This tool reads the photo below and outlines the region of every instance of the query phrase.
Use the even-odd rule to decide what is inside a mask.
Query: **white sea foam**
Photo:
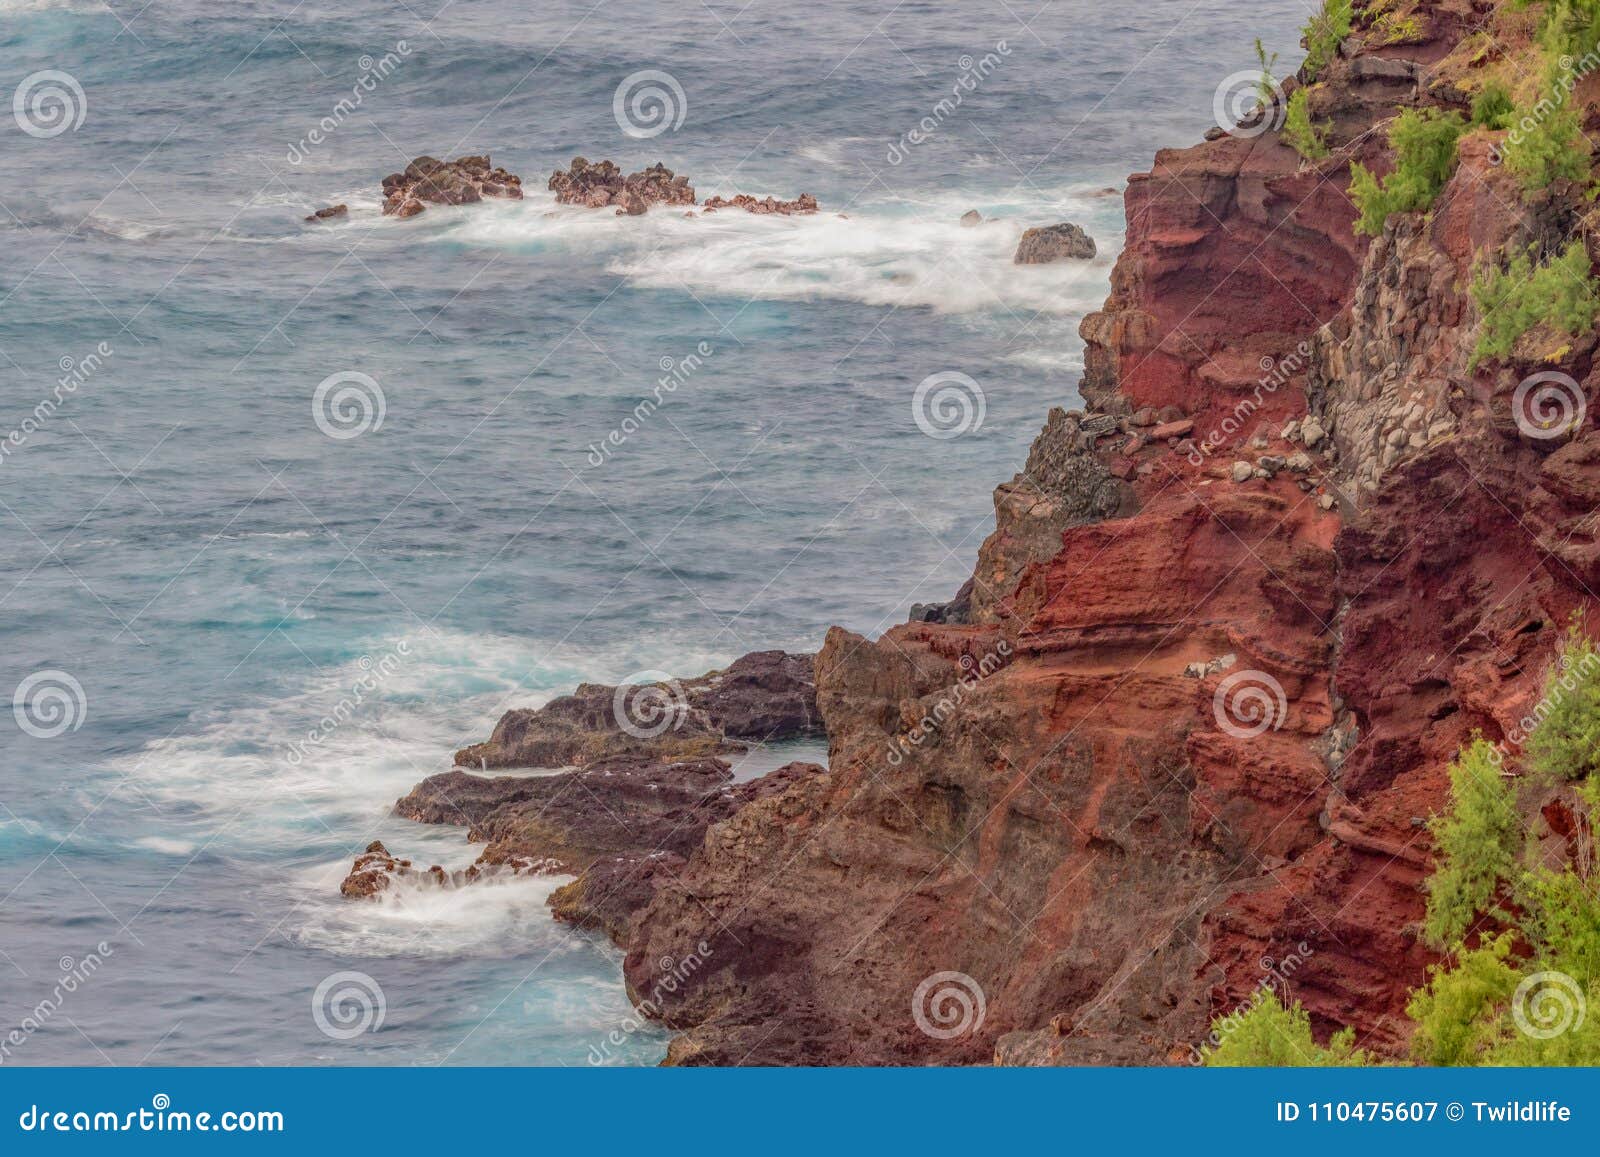
[[[398,880],[371,900],[351,901],[338,895],[338,883],[350,865],[342,860],[306,874],[299,882],[304,899],[291,926],[291,936],[304,945],[341,955],[388,956],[520,955],[535,950],[550,952],[585,950],[566,930],[552,923],[546,903],[551,891],[572,877],[491,877],[464,888],[447,888],[418,880]]]
[[[961,227],[959,217],[973,203],[950,195],[935,201],[890,201],[797,217],[759,216],[736,210],[690,216],[659,206],[643,217],[616,217],[613,212],[556,205],[548,194],[531,194],[527,199],[440,212],[433,237],[472,246],[572,251],[597,262],[634,285],[744,301],[755,299],[840,299],[881,306],[922,307],[945,313],[1082,314],[1104,299],[1111,263],[1120,239],[1105,200],[1078,190],[1031,201],[979,207],[987,221],[976,228]],[[1067,219],[1084,222],[1099,236],[1101,255],[1092,261],[1016,267],[1011,261],[1024,228]]]
[[[266,874],[284,934],[329,951],[374,954],[444,954],[495,950],[495,945],[527,945],[527,928],[550,925],[544,902],[555,881],[505,878],[458,890],[402,886],[372,903],[348,903],[337,888],[354,854],[376,837],[420,866],[466,867],[482,849],[466,842],[463,828],[410,824],[391,815],[392,803],[424,777],[449,770],[453,750],[486,737],[505,709],[540,705],[585,679],[615,681],[651,666],[689,677],[725,662],[733,656],[683,649],[667,638],[596,652],[492,635],[422,634],[373,639],[362,656],[314,675],[279,698],[193,720],[191,726],[109,766],[120,795],[150,809],[159,832],[132,838],[131,845],[156,854],[190,856],[199,852],[268,866]],[[273,878],[284,863],[303,861],[309,852],[317,857],[313,867]],[[353,704],[355,686],[365,678],[376,683]],[[321,721],[343,715],[343,721],[328,729]]]

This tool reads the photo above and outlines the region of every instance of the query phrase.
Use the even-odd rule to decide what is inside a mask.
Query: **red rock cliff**
[[[834,629],[817,659],[818,704],[829,730],[831,770],[714,825],[677,884],[661,889],[639,924],[625,967],[635,993],[654,992],[678,1063],[1158,1063],[1186,1061],[1214,1018],[1275,975],[1309,1008],[1319,1033],[1353,1025],[1363,1048],[1403,1053],[1405,1000],[1430,958],[1415,936],[1430,851],[1423,819],[1442,802],[1447,762],[1472,729],[1506,737],[1533,696],[1562,624],[1600,577],[1600,550],[1589,514],[1600,501],[1600,436],[1589,418],[1570,440],[1528,439],[1510,413],[1515,368],[1466,370],[1478,317],[1463,290],[1474,254],[1573,225],[1577,193],[1527,205],[1471,138],[1431,217],[1399,216],[1373,241],[1355,236],[1346,192],[1352,160],[1384,166],[1381,122],[1405,105],[1461,103],[1456,49],[1481,12],[1466,2],[1414,5],[1421,31],[1398,45],[1357,30],[1311,92],[1313,112],[1332,126],[1332,155],[1307,164],[1270,129],[1163,153],[1127,187],[1128,237],[1105,309],[1085,320],[1087,414],[1053,413],[1021,474],[996,492],[997,525],[951,623],[908,623],[873,641]],[[1559,366],[1594,396],[1588,337],[1559,352]],[[660,962],[692,957],[696,971],[663,996]]]

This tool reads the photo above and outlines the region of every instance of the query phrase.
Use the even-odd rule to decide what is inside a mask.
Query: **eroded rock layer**
[[[655,962],[699,953],[706,963],[653,1009],[673,1029],[672,1063],[1186,1063],[1214,1018],[1285,975],[1322,1036],[1347,1025],[1379,1056],[1404,1053],[1406,997],[1431,959],[1416,937],[1431,852],[1424,819],[1442,803],[1448,760],[1474,728],[1497,740],[1514,737],[1568,616],[1600,577],[1600,437],[1591,414],[1554,437],[1516,421],[1515,389],[1533,368],[1566,373],[1586,401],[1595,396],[1592,335],[1539,349],[1539,359],[1467,366],[1480,317],[1464,288],[1474,262],[1514,244],[1566,234],[1585,207],[1577,188],[1527,200],[1488,165],[1483,132],[1463,139],[1460,163],[1428,216],[1398,214],[1375,240],[1357,235],[1347,190],[1353,161],[1387,169],[1384,121],[1406,106],[1463,108],[1482,54],[1462,49],[1484,6],[1450,1],[1407,5],[1407,36],[1378,35],[1376,14],[1357,4],[1355,31],[1307,95],[1331,151],[1308,163],[1269,125],[1161,154],[1126,189],[1127,239],[1105,308],[1085,320],[1087,411],[1053,411],[1022,473],[996,491],[997,526],[961,594],[873,641],[835,629],[816,659],[817,702],[830,738],[830,767],[749,804],[711,827],[632,923],[625,974],[634,993],[654,992]]]

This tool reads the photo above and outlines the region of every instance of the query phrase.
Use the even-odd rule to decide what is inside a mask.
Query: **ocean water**
[[[666,1034],[633,1026],[610,945],[551,923],[538,879],[346,904],[336,890],[353,854],[375,837],[413,859],[461,867],[476,855],[459,829],[413,827],[387,815],[392,801],[488,730],[503,709],[651,668],[691,676],[757,647],[814,648],[831,623],[874,635],[959,586],[992,522],[991,489],[1018,468],[1048,406],[1075,402],[1079,318],[1102,299],[1122,233],[1120,186],[1160,145],[1189,143],[1212,122],[1217,84],[1253,63],[1255,36],[1293,61],[1303,4],[1145,3],[703,3],[328,0],[0,0],[0,85],[17,113],[0,124],[0,389],[0,603],[0,692],[21,702],[0,728],[0,1064],[586,1064],[613,1031],[605,1063],[656,1063]],[[707,194],[816,194],[824,211],[811,218],[617,216],[556,207],[543,185],[551,169],[578,154],[636,168],[662,159]],[[527,199],[381,218],[377,182],[414,155],[483,152],[524,177]],[[1016,269],[1009,260],[1023,227],[1077,220],[1101,246],[1089,264]],[[655,136],[624,133],[615,94],[639,72],[656,72],[672,106]],[[954,394],[917,416],[916,389],[932,374]],[[69,102],[64,123],[29,102],[52,85]],[[760,751],[742,774],[823,751]],[[624,422],[665,377],[662,406],[635,427]],[[347,220],[308,227],[306,212],[342,200]],[[937,109],[966,74],[962,103]],[[963,230],[967,208],[996,221]]]

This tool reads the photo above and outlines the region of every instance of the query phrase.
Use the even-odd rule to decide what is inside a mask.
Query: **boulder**
[[[467,155],[449,163],[426,155],[416,158],[401,173],[392,173],[383,178],[383,214],[406,218],[424,212],[427,204],[464,205],[490,198],[521,199],[522,193],[520,177],[492,166],[489,155]]]
[[[1014,264],[1042,264],[1071,259],[1082,260],[1093,258],[1097,251],[1095,243],[1080,226],[1070,223],[1031,228],[1023,234],[1014,258]]]

